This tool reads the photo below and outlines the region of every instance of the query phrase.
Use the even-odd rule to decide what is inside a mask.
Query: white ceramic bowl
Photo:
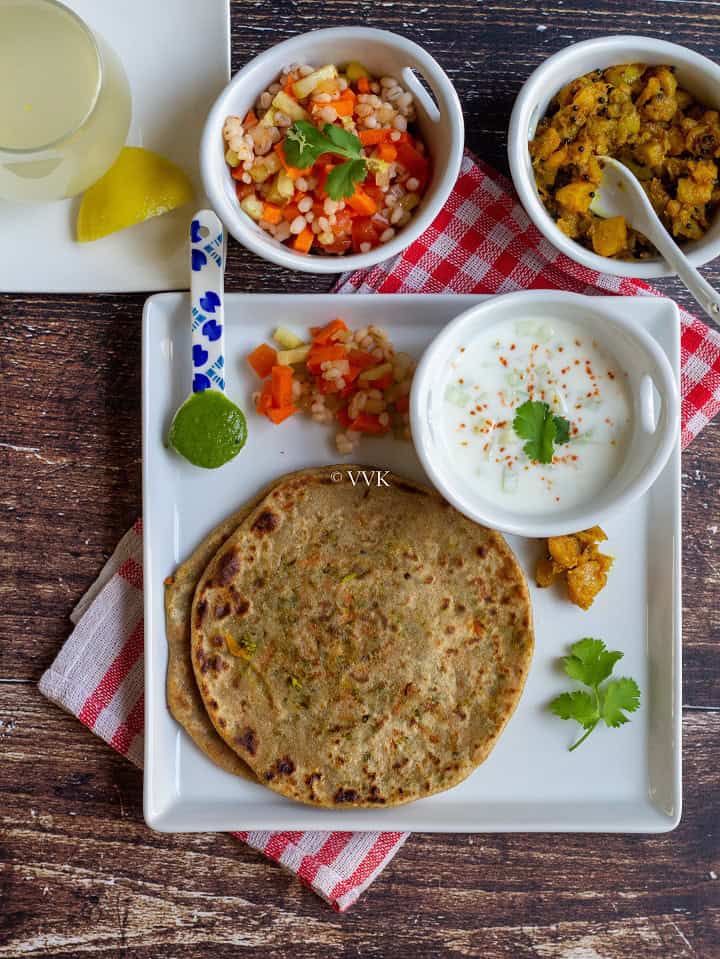
[[[706,105],[720,110],[720,67],[705,57],[679,45],[647,37],[629,35],[603,37],[574,44],[548,58],[525,82],[516,100],[511,116],[508,139],[509,163],[515,188],[525,209],[533,222],[549,241],[569,257],[596,271],[617,275],[647,279],[672,275],[672,271],[661,258],[632,262],[602,257],[580,245],[562,233],[546,210],[537,192],[528,149],[528,141],[533,139],[537,125],[544,115],[551,98],[567,83],[593,70],[624,63],[641,62],[650,65],[673,65],[680,84]],[[715,221],[703,238],[683,248],[692,263],[698,267],[720,255],[720,216]]]
[[[410,402],[411,425],[414,444],[426,472],[440,493],[465,515],[478,522],[501,531],[531,537],[559,535],[588,528],[631,503],[649,488],[665,465],[678,436],[680,406],[677,386],[669,361],[657,342],[631,319],[620,319],[596,298],[555,291],[528,291],[496,297],[462,314],[445,327],[426,350],[414,376]],[[546,317],[566,318],[585,327],[600,346],[628,376],[628,386],[633,406],[633,430],[622,467],[597,498],[567,509],[541,515],[512,511],[488,500],[452,467],[442,426],[442,408],[448,366],[461,344],[467,344],[479,331],[508,319]]]
[[[236,74],[212,107],[201,139],[200,162],[204,188],[215,210],[236,239],[259,256],[285,267],[306,272],[329,273],[368,268],[403,251],[428,228],[445,204],[459,173],[464,143],[464,127],[461,107],[453,85],[436,61],[416,43],[394,33],[362,27],[341,27],[306,33],[278,44],[256,57]],[[433,175],[425,195],[412,220],[389,242],[367,253],[338,256],[302,255],[274,240],[240,209],[233,180],[224,159],[222,129],[227,115],[244,116],[264,90],[275,81],[282,68],[296,61],[319,66],[329,63],[343,63],[351,60],[360,60],[374,75],[395,75],[415,98],[418,125],[432,159]],[[434,95],[434,102],[413,71],[423,76]]]

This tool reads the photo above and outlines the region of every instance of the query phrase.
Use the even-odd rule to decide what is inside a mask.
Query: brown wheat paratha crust
[[[206,711],[224,742],[273,790],[302,802],[326,807],[399,805],[457,785],[488,756],[520,698],[533,650],[532,614],[526,581],[510,548],[499,534],[470,522],[431,490],[397,476],[388,476],[389,488],[350,484],[345,464],[288,477],[263,498],[218,551],[198,583],[192,610],[192,664]],[[331,480],[341,471],[345,482]]]

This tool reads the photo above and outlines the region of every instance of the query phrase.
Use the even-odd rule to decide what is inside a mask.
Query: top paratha
[[[528,587],[512,552],[499,534],[470,522],[433,492],[394,475],[388,477],[390,488],[350,484],[346,465],[289,477],[264,498],[218,552],[198,584],[192,612],[192,662],[209,717],[227,744],[252,767],[260,781],[290,798],[321,806],[400,804],[446,789],[462,781],[490,752],[520,697],[531,659],[533,638]],[[332,482],[332,473],[344,476],[344,482]]]

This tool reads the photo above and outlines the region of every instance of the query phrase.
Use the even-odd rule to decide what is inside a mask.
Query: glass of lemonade
[[[114,162],[125,142],[131,118],[131,102],[128,82],[120,61],[99,35],[93,33],[75,13],[56,0],[0,0],[0,199],[24,202],[42,202],[74,196],[99,179]]]

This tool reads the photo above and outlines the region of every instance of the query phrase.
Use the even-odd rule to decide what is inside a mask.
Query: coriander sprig
[[[640,704],[640,690],[635,680],[627,677],[618,678],[600,686],[612,673],[615,663],[624,656],[621,651],[609,651],[602,640],[585,637],[571,646],[571,655],[563,658],[563,669],[567,675],[589,687],[590,692],[578,690],[561,694],[549,704],[549,709],[562,719],[573,719],[581,725],[585,731],[581,738],[570,747],[570,753],[578,748],[588,737],[602,720],[610,728],[616,728],[630,721],[624,713],[637,711]]]
[[[568,443],[570,436],[570,423],[564,417],[553,415],[548,403],[529,400],[518,407],[513,422],[513,428],[519,437],[527,440],[522,449],[530,459],[545,464],[553,462],[554,445]]]
[[[367,175],[367,160],[362,154],[363,145],[358,137],[339,126],[332,124],[325,124],[322,131],[306,120],[298,120],[288,129],[283,148],[286,159],[290,165],[302,169],[311,167],[323,153],[329,153],[345,158],[346,162],[336,166],[329,172],[325,184],[325,189],[329,197],[336,201],[353,195],[357,183],[362,182]]]

